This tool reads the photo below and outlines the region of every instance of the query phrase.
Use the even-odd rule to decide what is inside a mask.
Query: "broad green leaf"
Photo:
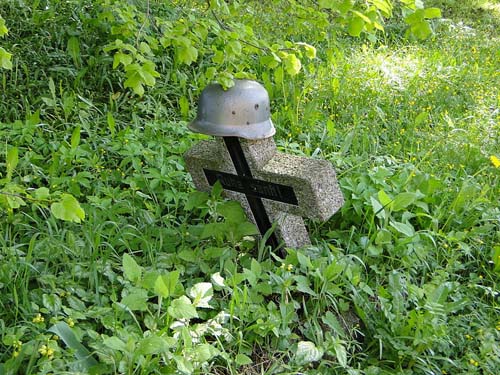
[[[68,348],[72,350],[75,356],[79,361],[85,370],[89,370],[93,366],[98,364],[96,360],[92,356],[89,350],[79,342],[76,336],[70,327],[64,322],[59,322],[49,328],[48,331],[58,336],[65,344]]]
[[[417,38],[421,40],[423,40],[430,36],[432,34],[432,30],[428,21],[423,20],[423,21],[416,23],[411,26],[411,31],[413,35]]]
[[[416,24],[422,22],[424,19],[424,11],[420,9],[419,9],[405,17],[405,22],[410,25]]]
[[[307,341],[300,341],[297,346],[297,350],[294,358],[296,363],[300,365],[304,365],[313,362],[319,361],[323,355],[323,351],[317,348],[313,342]]]
[[[256,225],[251,222],[247,221],[244,222],[240,223],[239,223],[235,230],[234,234],[236,238],[240,239],[246,236],[251,236],[259,234],[259,231]]]
[[[152,61],[148,60],[146,60],[143,64],[138,71],[141,77],[143,82],[148,86],[154,86],[156,81],[154,77],[159,77],[160,75],[155,69],[155,65]]]
[[[224,279],[220,274],[220,272],[216,272],[218,273],[214,273],[211,277],[211,280],[212,284],[219,287],[223,287],[225,286]]]
[[[187,201],[184,208],[189,211],[190,211],[196,208],[199,208],[207,203],[209,197],[208,193],[204,192],[195,191],[195,192],[190,193]]]
[[[193,350],[193,354],[196,359],[197,362],[202,363],[206,362],[213,358],[215,356],[219,354],[218,350],[216,348],[209,344],[198,344]]]
[[[198,59],[198,50],[193,46],[191,40],[188,38],[183,36],[176,39],[176,43],[178,47],[176,48],[176,52],[177,60],[182,63],[189,65]]]
[[[244,354],[237,354],[235,358],[235,360],[236,364],[240,366],[252,364],[253,363],[252,359]]]
[[[415,202],[418,198],[418,194],[417,194],[413,192],[402,192],[404,193],[399,193],[394,199],[393,203],[392,204],[392,210],[395,211],[399,211],[407,207]]]
[[[209,223],[204,225],[203,228],[202,232],[200,236],[203,239],[217,237],[226,233],[227,233],[228,228],[227,223],[221,222],[217,222],[215,223]]]
[[[345,16],[353,7],[355,0],[337,0],[337,5],[336,10],[341,13],[340,14]]]
[[[371,3],[385,15],[383,16],[390,17],[392,14],[392,4],[386,0],[370,0]]]
[[[296,283],[296,289],[301,292],[312,296],[316,296],[316,293],[309,287],[310,283],[309,279],[305,276],[299,275],[297,275],[293,277]]]
[[[12,54],[6,51],[4,48],[0,47],[0,68],[6,69],[8,70],[12,69],[12,62],[11,60]]]
[[[189,375],[193,374],[194,370],[194,368],[193,361],[185,357],[177,355],[173,357],[176,363],[177,367],[177,372],[181,372],[180,373],[185,375]]]
[[[113,69],[116,69],[121,63],[125,68],[133,62],[133,57],[129,54],[121,52],[116,52],[113,59]]]
[[[285,69],[287,73],[291,76],[293,76],[297,75],[300,71],[302,66],[301,61],[297,58],[295,54],[289,54],[285,55],[282,60],[283,60]]]
[[[189,295],[192,299],[192,302],[195,307],[204,308],[211,308],[209,302],[213,296],[213,288],[211,283],[206,282],[202,282],[194,285],[189,291]]]
[[[424,9],[424,17],[427,19],[439,18],[443,15],[441,15],[441,10],[438,8],[426,8],[428,9]]]
[[[237,56],[241,54],[242,48],[241,43],[238,41],[236,40],[232,40],[228,42],[225,49],[226,52],[233,55],[233,56]]]
[[[6,178],[8,181],[11,180],[12,174],[18,163],[18,151],[17,147],[11,147],[7,153],[6,164],[7,175]]]
[[[337,359],[339,363],[343,368],[347,367],[347,352],[345,348],[345,347],[340,340],[336,340],[334,344],[334,348]]]
[[[390,208],[390,206],[393,200],[382,190],[381,189],[378,193],[378,199],[384,208],[386,207]]]
[[[150,45],[144,42],[141,42],[139,46],[139,51],[144,55],[149,55],[149,56],[153,55]]]
[[[125,277],[132,282],[135,283],[139,282],[140,279],[142,274],[142,267],[137,264],[133,257],[126,253],[124,253],[122,258],[122,262],[124,274]]]
[[[388,244],[392,242],[392,235],[390,231],[386,229],[383,228],[378,231],[378,232],[375,239],[375,244],[380,245],[384,244]]]
[[[43,294],[42,297],[42,302],[44,307],[53,313],[56,314],[60,311],[62,306],[62,302],[59,296],[55,294]]]
[[[5,207],[12,209],[16,209],[22,206],[24,206],[27,204],[23,198],[26,192],[25,188],[19,185],[11,183],[7,183],[2,190],[0,190],[7,194],[0,194],[0,202],[3,202]]]
[[[0,38],[8,33],[8,28],[6,26],[5,21],[2,17],[0,14]]]
[[[387,217],[387,213],[384,209],[383,205],[375,198],[374,197],[370,197],[370,200],[373,211],[376,216],[382,219],[384,219]]]
[[[127,78],[124,83],[124,87],[130,87],[137,95],[141,96],[144,94],[144,90],[142,78],[139,72],[140,68],[139,64],[135,63],[129,65],[125,68],[126,76]]]
[[[309,44],[301,42],[297,42],[296,44],[301,46],[304,48],[306,56],[310,59],[312,59],[316,58],[316,55],[317,51],[315,47]]]
[[[72,195],[68,194],[62,194],[60,201],[56,202],[51,205],[51,211],[54,216],[59,219],[79,223],[85,218],[85,212],[80,206],[78,202]]]
[[[33,192],[33,197],[38,200],[46,200],[50,198],[50,192],[48,188],[44,187],[40,187]]]
[[[138,344],[136,348],[135,353],[141,355],[154,355],[164,353],[168,351],[168,349],[174,345],[176,340],[170,337],[166,338],[161,337],[154,335],[145,338],[141,340]]]
[[[160,296],[166,298],[174,295],[178,284],[178,280],[181,272],[177,271],[172,271],[165,275],[158,276],[155,282],[154,289],[155,293]]]
[[[110,336],[112,337],[108,337],[103,340],[103,344],[107,347],[111,349],[120,351],[124,352],[128,349],[127,348],[126,344],[122,340],[115,336]]]
[[[335,9],[337,4],[337,1],[335,0],[319,0],[318,3],[319,7],[323,9]]]
[[[120,303],[132,311],[147,311],[147,302],[149,298],[146,290],[142,289],[136,288],[129,294],[122,299]]]
[[[182,296],[174,300],[173,300],[167,310],[168,314],[175,319],[189,319],[198,317],[195,307],[191,303],[188,297]]]
[[[354,16],[353,16],[350,21],[348,25],[348,32],[350,36],[356,37],[360,36],[360,35],[363,30],[365,23],[362,18]]]
[[[322,317],[322,322],[332,329],[337,335],[342,337],[345,336],[345,331],[337,318],[331,311],[327,311],[323,318]]]
[[[354,10],[353,9],[352,13],[360,18],[367,24],[371,24],[372,21],[371,20],[368,16],[358,11]]]
[[[391,220],[390,225],[398,231],[408,237],[412,237],[415,233],[415,231],[412,225],[407,223],[404,223],[392,221]]]

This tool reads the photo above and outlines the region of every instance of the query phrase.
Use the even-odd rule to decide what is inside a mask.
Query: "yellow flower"
[[[494,155],[492,155],[491,157],[490,155],[490,160],[494,166],[494,167],[499,168],[500,168],[500,159]]]
[[[32,322],[35,323],[40,323],[44,322],[44,316],[43,318],[39,312],[33,319]]]

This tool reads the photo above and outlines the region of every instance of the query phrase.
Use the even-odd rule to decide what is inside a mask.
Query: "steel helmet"
[[[223,90],[222,86],[218,84],[211,84],[203,90],[199,99],[197,116],[188,126],[192,131],[209,135],[227,137],[232,136],[249,139],[263,139],[275,135],[275,129],[270,118],[270,103],[268,93],[262,85],[254,81],[248,80],[235,80],[235,85],[227,90]]]

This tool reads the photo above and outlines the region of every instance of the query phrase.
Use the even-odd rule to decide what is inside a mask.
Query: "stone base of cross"
[[[331,164],[327,161],[289,155],[278,151],[272,137],[255,140],[233,137],[217,137],[216,141],[202,141],[189,150],[184,156],[187,168],[197,189],[208,192],[216,181],[220,182],[227,198],[241,202],[250,220],[254,222],[263,236],[270,227],[272,223],[276,223],[276,232],[267,242],[276,249],[281,241],[286,247],[297,248],[311,243],[302,217],[326,221],[343,205],[343,197],[338,185],[335,172]]]

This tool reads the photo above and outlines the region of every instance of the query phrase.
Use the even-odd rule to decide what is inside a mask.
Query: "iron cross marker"
[[[296,248],[311,243],[302,217],[326,220],[334,214],[343,204],[343,198],[338,186],[334,169],[328,161],[294,156],[278,152],[272,137],[275,131],[270,119],[269,100],[266,90],[255,81],[235,81],[235,86],[225,92],[219,85],[210,85],[203,91],[199,101],[198,116],[189,126],[194,131],[216,136],[216,141],[201,141],[185,154],[186,165],[197,188],[204,191],[210,191],[211,187],[216,181],[220,182],[227,197],[241,202],[250,220],[254,222],[263,236],[272,227],[272,223],[277,222],[276,232],[271,235],[267,243],[277,249],[281,238],[286,247]]]

